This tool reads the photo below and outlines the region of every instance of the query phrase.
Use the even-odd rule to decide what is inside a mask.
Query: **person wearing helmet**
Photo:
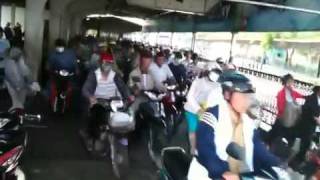
[[[196,146],[196,132],[198,124],[199,118],[210,104],[214,104],[220,100],[222,92],[220,84],[217,81],[222,71],[216,66],[210,64],[207,66],[207,70],[204,76],[194,80],[187,95],[187,100],[184,106],[185,112],[185,119],[187,120],[188,124],[189,139],[190,145],[190,150],[191,154],[195,154]]]
[[[49,55],[48,64],[48,68],[49,72],[53,72],[63,70],[65,70],[71,73],[76,73],[77,67],[77,57],[75,51],[68,49],[66,49],[66,43],[65,41],[61,39],[57,39],[55,42],[55,51],[53,52]]]
[[[220,75],[218,82],[220,82],[222,86],[222,91],[223,99],[216,104],[210,105],[208,107],[201,117],[198,126],[196,133],[196,142],[197,154],[191,163],[188,175],[188,180],[198,180],[221,179],[221,178],[229,180],[241,179],[239,175],[243,170],[240,161],[234,159],[228,154],[226,150],[229,144],[232,142],[236,143],[244,149],[245,159],[245,163],[247,167],[246,171],[258,173],[262,169],[266,168],[266,169],[280,165],[280,160],[270,153],[259,138],[253,121],[246,113],[251,103],[251,97],[255,91],[249,79],[237,72],[233,71],[228,71]]]
[[[182,53],[180,52],[174,52],[174,57],[173,61],[169,64],[169,67],[174,76],[178,83],[186,82],[185,81],[187,77],[187,72],[186,68],[182,63],[183,59],[182,58]]]
[[[120,75],[117,74],[113,69],[113,63],[114,63],[112,54],[102,54],[101,57],[100,64],[99,68],[95,70],[90,72],[86,80],[82,89],[82,93],[83,95],[89,103],[90,111],[90,117],[99,117],[99,111],[92,107],[97,103],[97,98],[104,99],[109,99],[113,97],[121,97],[126,103],[130,103],[134,101],[134,97],[131,94],[129,89],[123,81]],[[93,147],[93,143],[92,139],[97,138],[97,127],[99,123],[94,119],[90,119],[88,126],[87,131],[81,131],[80,135],[84,138],[88,150],[91,151]]]

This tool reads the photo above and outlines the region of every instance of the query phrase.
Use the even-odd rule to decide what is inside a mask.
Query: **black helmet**
[[[254,93],[255,91],[255,89],[250,81],[247,77],[240,73],[235,71],[227,71],[223,73],[222,73],[219,78],[218,80],[222,85],[223,90],[229,90],[233,92],[248,93]]]

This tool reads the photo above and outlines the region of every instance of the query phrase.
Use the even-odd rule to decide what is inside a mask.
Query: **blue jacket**
[[[227,161],[221,159],[217,152],[221,146],[217,146],[215,139],[219,137],[215,137],[217,124],[221,117],[229,113],[223,113],[223,115],[219,109],[219,105],[208,109],[206,113],[204,113],[203,117],[200,122],[196,133],[197,141],[196,139],[198,153],[197,160],[208,172],[209,178],[214,179],[221,178],[223,174],[229,170],[229,166]],[[252,141],[253,147],[252,156],[253,154],[252,161],[253,171],[257,172],[262,169],[267,169],[274,166],[278,166],[280,164],[280,160],[268,151],[260,139],[256,130],[252,134]],[[227,127],[221,131],[228,131]],[[249,128],[244,131],[250,131]],[[226,151],[226,149],[222,149],[222,151]],[[221,137],[223,139],[225,137]],[[246,146],[247,149],[247,143]]]
[[[53,71],[66,70],[70,72],[74,72],[76,71],[77,63],[77,57],[74,51],[72,50],[66,49],[65,51],[61,53],[57,52],[56,51],[50,54],[48,62],[49,64],[49,70]]]

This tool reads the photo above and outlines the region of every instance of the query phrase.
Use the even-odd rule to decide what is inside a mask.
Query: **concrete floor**
[[[35,102],[28,102],[33,112],[41,112],[44,116],[43,122],[41,124],[49,127],[37,129],[33,128],[27,128],[30,137],[27,149],[21,161],[22,168],[26,174],[28,180],[113,180],[117,179],[113,175],[111,165],[109,158],[101,158],[99,159],[91,157],[87,151],[85,150],[78,134],[80,128],[84,127],[85,121],[79,109],[74,115],[70,115],[59,118],[51,116],[47,107],[47,102],[38,98]],[[153,180],[157,179],[157,170],[155,166],[151,161],[148,155],[144,141],[141,138],[131,143],[129,151],[131,169],[129,173],[128,180]],[[5,91],[0,91],[0,110],[3,111],[9,107],[10,103],[8,95]]]

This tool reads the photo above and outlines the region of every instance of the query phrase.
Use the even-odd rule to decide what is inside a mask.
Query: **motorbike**
[[[167,141],[167,134],[168,136],[167,127],[167,122],[163,104],[162,102],[163,98],[167,96],[167,93],[163,93],[155,91],[143,91],[144,95],[149,99],[149,101],[145,107],[143,107],[147,109],[143,109],[140,114],[141,119],[144,119],[148,124],[147,141],[148,151],[149,155],[154,163],[159,167],[160,167],[159,156],[163,147],[166,147]]]
[[[135,121],[132,115],[132,113],[128,107],[121,98],[117,97],[113,97],[109,99],[97,99],[98,103],[97,105],[105,109],[105,118],[103,122],[100,127],[100,140],[107,141],[110,146],[110,156],[114,175],[118,178],[126,178],[129,168],[129,156],[128,147],[129,143],[128,140],[128,136],[130,132],[134,131],[135,127]]]
[[[0,113],[0,168],[1,180],[25,180],[25,175],[19,166],[19,162],[20,158],[25,150],[28,142],[28,136],[27,132],[23,128],[24,121],[28,120],[32,121],[35,120],[40,121],[41,117],[40,115],[34,115],[23,113],[23,111],[19,109],[16,109],[10,112]]]
[[[64,114],[70,106],[71,103],[72,89],[71,81],[75,73],[64,70],[54,71],[54,77],[55,81],[52,85],[50,101],[51,103],[53,113]]]

